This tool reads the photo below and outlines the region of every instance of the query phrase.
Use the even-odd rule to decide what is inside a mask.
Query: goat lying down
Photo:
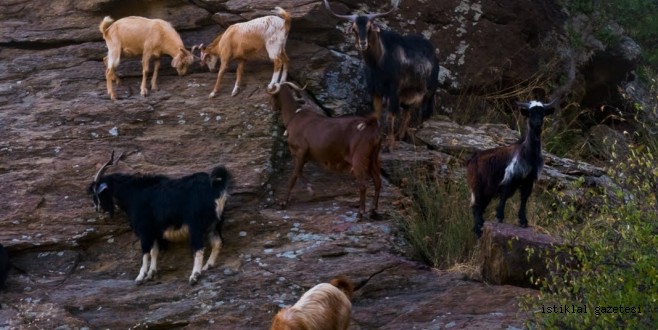
[[[140,93],[143,97],[148,95],[146,84],[151,59],[155,59],[151,84],[151,90],[157,90],[157,78],[160,65],[160,58],[163,53],[172,57],[171,65],[175,68],[180,76],[185,75],[189,66],[194,62],[193,52],[186,49],[179,35],[169,22],[159,19],[151,19],[135,16],[126,17],[115,21],[107,15],[101,22],[99,27],[108,48],[108,54],[104,59],[107,90],[112,100],[117,100],[113,87],[113,82],[119,83],[119,79],[116,75],[116,69],[119,65],[121,56],[134,57],[141,55],[142,59],[142,80],[140,88]]]
[[[272,323],[271,330],[347,330],[350,322],[351,308],[351,298],[354,290],[352,283],[345,277],[339,276],[334,278],[328,283],[322,283],[317,285],[309,290],[292,306],[281,309],[275,316]]]
[[[288,188],[283,207],[287,206],[290,199],[290,194],[297,178],[301,178],[311,190],[309,182],[302,174],[303,167],[308,160],[315,161],[326,169],[348,172],[356,178],[359,189],[360,197],[358,217],[362,218],[365,211],[365,201],[368,177],[374,181],[375,191],[370,215],[375,216],[381,188],[380,165],[379,155],[381,144],[378,119],[373,115],[367,118],[358,116],[327,117],[312,110],[304,107],[299,108],[291,88],[302,89],[295,85],[287,82],[275,85],[274,91],[267,92],[272,95],[274,109],[281,112],[283,123],[288,133],[287,140],[289,149],[294,159],[294,169],[288,183]]]
[[[142,253],[142,267],[135,281],[139,284],[146,280],[153,279],[158,269],[157,260],[160,249],[166,249],[168,241],[176,241],[187,238],[194,252],[194,264],[189,281],[190,285],[196,283],[202,271],[214,266],[221,249],[223,239],[221,231],[224,207],[227,199],[231,176],[225,167],[217,166],[209,174],[201,172],[175,179],[160,175],[137,175],[118,173],[103,175],[104,171],[114,163],[114,151],[110,160],[98,172],[87,190],[93,197],[93,202],[97,212],[108,212],[112,218],[115,210],[115,204],[128,215],[131,226],[140,240]],[[202,268],[206,238],[213,248],[206,264]]]
[[[215,68],[218,58],[221,63],[213,90],[208,97],[213,98],[219,92],[221,80],[231,60],[235,59],[239,61],[236,74],[236,81],[231,95],[235,97],[239,90],[246,60],[257,58],[266,54],[269,59],[274,63],[274,70],[271,82],[268,85],[268,89],[272,89],[275,83],[286,81],[289,60],[285,50],[287,38],[291,24],[291,16],[283,9],[277,6],[275,10],[278,16],[271,15],[257,18],[249,21],[233,24],[223,33],[218,35],[206,48],[203,44],[199,45],[201,52],[201,65],[206,64],[211,71]]]
[[[536,101],[525,103],[519,103],[522,115],[526,117],[526,131],[524,136],[516,143],[509,145],[480,151],[475,153],[467,162],[467,178],[469,189],[471,193],[471,206],[474,218],[474,232],[479,238],[482,234],[482,229],[484,222],[483,213],[494,196],[499,195],[499,203],[496,210],[496,217],[499,222],[503,222],[506,201],[519,189],[521,202],[518,212],[519,223],[521,227],[527,227],[526,204],[534,185],[544,165],[541,147],[541,136],[544,117],[553,113],[553,102],[546,104]]]

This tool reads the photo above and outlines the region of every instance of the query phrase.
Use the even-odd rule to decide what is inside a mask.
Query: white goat
[[[160,57],[163,53],[172,57],[172,65],[177,71],[180,76],[185,75],[188,67],[195,61],[192,53],[186,49],[179,35],[169,22],[159,19],[151,19],[134,16],[126,17],[115,21],[107,15],[99,25],[108,49],[108,54],[104,59],[106,69],[105,73],[108,93],[113,101],[117,99],[112,84],[115,80],[118,86],[119,81],[115,71],[119,64],[121,56],[134,57],[142,55],[142,69],[141,96],[149,95],[146,86],[146,82],[151,59],[155,59],[151,86],[151,90],[157,90],[157,77],[160,64]]]
[[[218,35],[207,47],[200,45],[202,65],[207,64],[210,70],[214,70],[218,58],[221,62],[215,86],[209,97],[213,97],[218,93],[222,77],[230,61],[236,58],[239,62],[236,74],[236,82],[231,95],[235,96],[238,92],[246,60],[264,56],[265,50],[270,60],[274,62],[274,70],[272,79],[267,88],[272,89],[275,83],[286,81],[289,60],[285,50],[285,46],[291,23],[291,17],[285,10],[279,7],[274,7],[278,16],[271,15],[258,18],[245,22],[233,24],[222,34]]]

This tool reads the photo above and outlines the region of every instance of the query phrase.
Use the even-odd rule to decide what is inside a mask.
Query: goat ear
[[[177,55],[173,58],[171,62],[171,66],[174,68],[178,67],[178,66],[180,59],[180,55],[181,54]]]
[[[551,106],[549,107],[545,107],[544,111],[544,115],[550,115],[554,113],[555,112],[555,108]]]
[[[525,102],[517,102],[516,104],[522,109],[528,109],[529,107],[529,103]]]
[[[108,188],[108,187],[107,183],[103,182],[97,187],[96,191],[96,195],[98,195],[102,193],[102,192]]]

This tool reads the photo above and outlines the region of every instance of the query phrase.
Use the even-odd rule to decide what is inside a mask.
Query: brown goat
[[[373,115],[367,118],[356,116],[348,116],[332,118],[325,116],[305,107],[299,108],[291,88],[301,89],[295,85],[290,83],[275,84],[272,94],[274,108],[281,113],[283,123],[288,133],[287,140],[289,149],[294,159],[294,170],[289,180],[287,193],[282,207],[287,206],[292,188],[298,178],[302,178],[310,189],[308,181],[302,174],[303,167],[308,160],[315,161],[326,169],[342,171],[349,171],[356,179],[359,187],[360,199],[358,217],[363,218],[368,177],[372,178],[375,188],[375,192],[370,216],[376,215],[381,187],[379,152],[381,145],[380,130],[378,118]]]
[[[221,80],[231,60],[235,59],[239,61],[236,74],[236,80],[231,96],[238,94],[246,60],[256,58],[266,53],[269,59],[274,62],[274,70],[272,79],[267,88],[272,89],[275,83],[286,81],[289,60],[285,50],[286,42],[291,24],[291,17],[283,8],[275,7],[278,16],[272,15],[261,17],[245,22],[233,24],[223,33],[217,36],[207,47],[200,45],[202,65],[206,63],[212,72],[218,59],[221,61],[215,85],[209,97],[213,98],[219,92]]]
[[[157,90],[157,78],[160,65],[160,57],[163,53],[172,57],[171,65],[175,68],[180,76],[185,75],[189,66],[195,61],[191,51],[186,50],[179,35],[169,22],[159,19],[151,19],[135,16],[126,17],[115,21],[107,15],[99,25],[99,29],[102,33],[108,49],[108,54],[104,59],[107,90],[112,100],[117,100],[113,87],[113,81],[120,83],[115,71],[120,62],[120,56],[133,57],[142,55],[142,79],[140,90],[141,96],[148,96],[146,82],[151,59],[155,59],[151,84],[151,90]]]
[[[351,306],[351,297],[354,290],[352,283],[345,277],[339,276],[334,278],[328,283],[322,283],[317,285],[306,292],[294,306],[284,308],[277,313],[274,318],[272,323],[271,330],[347,330],[350,322]]]

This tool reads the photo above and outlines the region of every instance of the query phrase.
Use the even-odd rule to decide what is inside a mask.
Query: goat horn
[[[389,11],[382,13],[375,13],[364,15],[365,16],[369,19],[367,20],[371,20],[375,18],[387,15],[394,11],[398,9],[398,7],[400,0],[392,0],[391,3],[393,7]]]
[[[348,20],[354,22],[358,16],[359,15],[341,15],[336,13],[332,10],[331,9],[327,0],[323,0],[325,6],[328,11],[334,16],[338,18]]]
[[[544,104],[544,107],[548,109],[550,108],[553,108],[555,105],[557,101],[557,98],[554,99],[549,102],[550,103]]]
[[[285,84],[289,86],[298,91],[301,91],[305,89],[307,85],[306,83],[304,86],[305,87],[300,87],[297,85],[291,82],[284,82],[281,84]]]
[[[107,168],[111,166],[116,164],[114,161],[114,152],[113,150],[111,156],[110,160],[101,167],[95,176],[94,181],[94,182],[98,182],[99,179],[103,174]],[[119,160],[121,160],[124,156],[125,152],[122,152],[117,159],[117,164]]]

